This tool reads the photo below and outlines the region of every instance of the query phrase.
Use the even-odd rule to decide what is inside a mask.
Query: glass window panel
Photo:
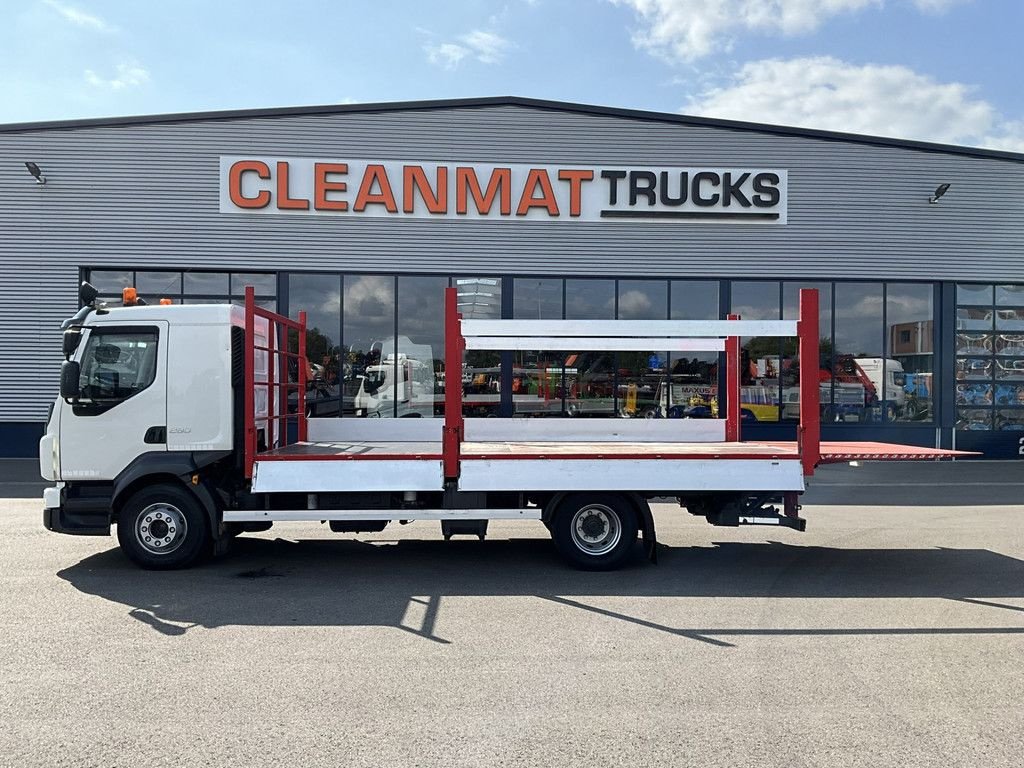
[[[994,360],[995,377],[1000,380],[1024,380],[1024,358],[1001,358]],[[989,359],[984,362],[991,366],[993,361]]]
[[[718,319],[720,315],[719,303],[720,299],[720,284],[716,281],[698,281],[676,280],[671,282],[671,296],[670,319],[677,320],[700,319]]]
[[[958,284],[956,288],[956,300],[958,305],[984,305],[991,306],[993,303],[993,285]]]
[[[957,333],[955,339],[955,351],[957,355],[974,355],[978,356],[991,355],[993,351],[993,338],[992,334],[980,333]]]
[[[250,285],[254,287],[257,296],[275,296],[277,291],[277,279],[275,274],[269,273],[234,273],[230,276],[231,294],[237,296],[243,296],[246,287]]]
[[[184,293],[189,294],[201,294],[228,295],[228,273],[186,272],[184,276]]]
[[[182,277],[180,272],[137,272],[135,278],[135,286],[140,294],[149,294],[162,296],[175,297],[180,295],[182,290]]]
[[[993,360],[990,358],[958,358],[955,362],[955,375],[958,380],[991,380],[993,373]]]
[[[513,309],[514,317],[518,319],[562,319],[562,292],[563,288],[561,279],[523,278],[516,278],[513,282]]]
[[[649,417],[657,415],[658,402],[664,397],[665,374],[668,366],[668,353],[664,350],[623,351],[616,354],[617,368],[617,398],[619,415],[626,417]],[[668,282],[663,280],[640,281],[636,280],[623,280],[618,282],[618,320],[665,320],[668,316]]]
[[[819,312],[819,358],[817,372],[819,383],[819,404],[822,421],[833,421],[836,417],[831,404],[832,391],[831,382],[832,340],[831,336],[832,316],[832,283],[802,283],[786,282],[783,286],[783,297],[782,320],[799,320],[799,289],[810,288],[818,290]],[[798,338],[783,339],[782,385],[783,419],[798,420],[799,414],[801,362],[798,353]],[[814,368],[809,366],[812,373]]]
[[[993,405],[993,384],[985,382],[979,382],[977,383],[957,383],[955,393],[955,401],[957,405],[973,406],[978,407]]]
[[[396,413],[394,391],[395,281],[395,277],[380,275],[344,275],[342,283],[343,337],[343,409],[345,414],[360,417],[393,417]],[[386,359],[385,347],[393,354],[390,364]]]
[[[961,307],[956,310],[956,326],[957,330],[979,330],[983,331],[992,329],[993,319],[993,311],[989,309],[977,307]]]
[[[761,422],[778,422],[781,415],[781,383],[780,368],[782,361],[784,340],[777,337],[742,337],[741,382],[741,407],[744,418]],[[763,319],[777,320],[781,318],[780,283],[776,281],[738,282],[732,283],[732,298],[730,312],[746,320]]]
[[[1003,333],[995,335],[994,346],[995,354],[1001,356],[1024,356],[1024,334],[1018,334]]]
[[[668,383],[656,397],[655,413],[660,416],[672,418],[718,418],[718,355],[714,353],[690,353],[674,352],[669,355]],[[671,281],[670,292],[670,320],[711,320],[720,318],[720,283],[716,281],[686,280]]]
[[[999,309],[995,311],[995,326],[997,330],[1024,331],[1024,309]],[[964,310],[957,310],[959,312]]]
[[[888,354],[884,364],[885,384],[880,393],[883,397],[883,411],[892,421],[931,421],[933,417],[934,335],[934,310],[933,305],[934,289],[931,284],[888,284],[886,292],[886,313]]]
[[[1024,409],[1019,408],[1015,409],[1002,409],[995,411],[995,427],[997,430],[1010,431],[1024,431]]]
[[[488,350],[473,350],[465,353],[462,375],[464,415],[480,417],[498,415],[500,408],[500,372],[501,352]],[[459,308],[465,318],[484,319],[500,319],[502,315],[502,282],[500,278],[490,277],[455,277],[452,284],[457,288]]]
[[[955,428],[960,431],[982,431],[991,430],[993,422],[992,419],[993,413],[991,409],[981,409],[957,408]]]
[[[576,352],[564,355],[566,413],[576,416],[609,416],[615,413],[615,359],[613,353],[597,351]],[[615,319],[615,284],[613,280],[568,279],[566,283],[565,314],[567,319]]]
[[[995,406],[1012,406],[1017,407],[1024,406],[1024,384],[1012,383],[1000,383],[995,386]]]
[[[429,277],[399,276],[398,281],[398,356],[395,375],[398,386],[398,416],[417,416],[426,418],[443,415],[444,409],[443,383],[445,338],[444,317],[444,295],[449,282],[447,277]]]
[[[292,317],[297,317],[299,311],[306,311],[306,353],[310,368],[306,394],[307,412],[314,417],[335,417],[341,415],[340,372],[341,291],[341,278],[337,275],[327,275],[291,274],[289,278],[289,309]]]
[[[882,419],[882,396],[884,334],[883,321],[883,291],[881,283],[836,283],[835,288],[835,331],[833,373],[834,406],[842,421],[876,422]]]
[[[601,280],[567,279],[565,283],[566,296],[565,301],[565,318],[570,319],[615,319],[615,284],[613,280]]]
[[[89,401],[113,402],[125,400],[150,386],[155,381],[157,358],[157,331],[122,332],[115,329],[105,330],[90,333],[85,349],[80,358],[80,395],[82,400]]]
[[[90,270],[87,280],[101,293],[117,297],[117,301],[120,301],[123,287],[133,287],[133,272],[124,270]]]
[[[522,416],[541,416],[562,415],[564,404],[564,389],[563,372],[566,352],[531,351],[513,352],[512,398],[514,414]],[[513,313],[515,318],[526,319],[559,320],[563,318],[563,283],[561,279],[516,278],[513,282]]]
[[[1009,306],[1024,307],[1024,285],[996,285],[995,290],[996,304],[1000,306]]]
[[[179,303],[192,305],[201,304],[222,304],[233,303],[229,298],[208,298],[186,297]],[[159,297],[150,297],[144,297],[148,301],[155,303],[159,300]]]

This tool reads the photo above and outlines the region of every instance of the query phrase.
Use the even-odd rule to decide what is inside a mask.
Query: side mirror
[[[84,281],[80,284],[79,293],[80,302],[85,306],[93,306],[95,301],[99,294],[98,290],[88,282]]]
[[[62,349],[64,357],[68,360],[74,354],[80,344],[82,336],[81,332],[81,328],[73,327],[64,331],[62,341]]]
[[[80,397],[80,363],[66,360],[62,363],[60,385],[60,396],[65,400],[69,402]]]

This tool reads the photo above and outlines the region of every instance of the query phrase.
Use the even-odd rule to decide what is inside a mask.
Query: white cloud
[[[432,63],[441,66],[446,69],[454,69],[470,52],[466,47],[452,43],[442,43],[438,45],[429,44],[423,47],[428,56],[428,60]]]
[[[88,84],[94,87],[115,90],[120,90],[131,87],[136,87],[149,82],[150,76],[147,70],[135,62],[125,62],[117,65],[115,77],[109,78],[104,78],[91,69],[85,70],[84,76]]]
[[[884,6],[887,0],[714,0],[609,0],[616,4],[632,7],[640,19],[641,27],[632,37],[635,45],[665,59],[691,62],[719,51],[731,49],[738,33],[780,34],[791,36],[812,32],[833,16]],[[921,11],[935,13],[944,11],[961,0],[890,0],[890,2],[910,2]]]
[[[482,30],[474,30],[457,38],[457,42],[428,43],[424,48],[430,62],[449,70],[454,69],[466,58],[472,58],[484,64],[495,64],[500,62],[513,44],[495,33]]]
[[[54,10],[64,19],[74,25],[102,32],[111,32],[116,30],[110,25],[99,17],[84,11],[79,8],[52,0],[42,0],[45,4]]]
[[[914,5],[921,11],[928,13],[942,13],[948,10],[955,5],[961,4],[972,0],[913,0]]]
[[[974,96],[971,87],[960,83],[941,83],[903,66],[854,65],[827,56],[786,60],[773,59],[749,62],[741,67],[726,85],[707,89],[681,109],[687,114],[946,143],[975,145],[1024,152],[1024,123],[1007,120],[989,103]]]

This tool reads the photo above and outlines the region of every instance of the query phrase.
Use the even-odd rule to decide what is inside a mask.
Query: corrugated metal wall
[[[510,105],[500,105],[127,125],[62,128],[0,134],[0,421],[42,420],[57,383],[60,320],[74,312],[78,266],[260,269],[645,276],[702,276],[1024,281],[1024,163],[904,148]],[[535,162],[783,168],[789,171],[789,224],[650,222],[585,223],[430,221],[329,217],[224,215],[218,212],[218,156],[247,153],[293,157],[411,159],[493,162]],[[41,164],[48,182],[38,187],[22,165],[27,159]],[[954,185],[939,205],[928,205],[927,196],[943,181]]]

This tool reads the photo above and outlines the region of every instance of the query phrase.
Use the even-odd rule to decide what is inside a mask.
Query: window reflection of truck
[[[356,417],[433,417],[435,386],[432,350],[430,346],[413,344],[407,337],[399,337],[397,356],[394,340],[375,343],[374,355],[380,362],[368,364],[361,374],[354,374],[359,386],[352,399]]]

